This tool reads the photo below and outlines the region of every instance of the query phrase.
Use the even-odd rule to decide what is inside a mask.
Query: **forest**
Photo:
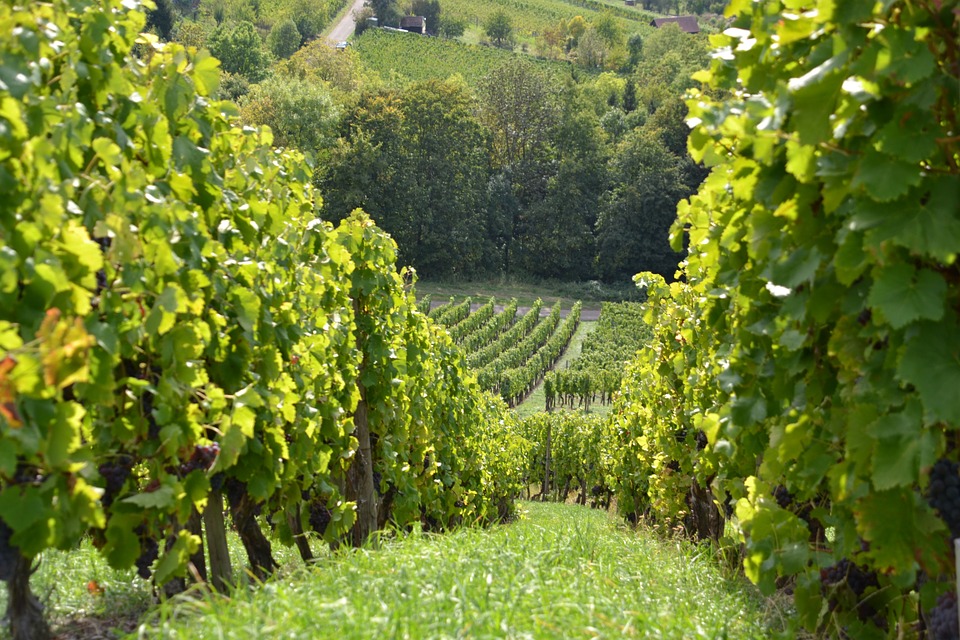
[[[693,193],[707,173],[687,152],[684,91],[695,84],[689,77],[708,60],[707,34],[687,34],[672,24],[657,30],[640,21],[626,22],[607,9],[558,20],[540,57],[504,51],[515,46],[471,46],[455,40],[367,30],[354,46],[335,52],[317,32],[323,17],[337,9],[301,2],[274,13],[265,5],[201,3],[188,11],[161,1],[173,26],[157,34],[187,45],[206,46],[220,59],[224,73],[218,95],[237,101],[245,123],[271,126],[275,146],[303,151],[314,167],[313,183],[324,198],[324,218],[337,222],[361,207],[398,242],[399,260],[427,278],[466,278],[510,275],[567,280],[625,281],[639,271],[653,271],[672,281],[681,255],[669,246],[668,234],[677,202]],[[444,5],[423,8],[438,25],[446,16]],[[373,4],[383,16],[412,8]],[[311,34],[282,45],[286,32]],[[427,50],[444,45],[441,55]]]

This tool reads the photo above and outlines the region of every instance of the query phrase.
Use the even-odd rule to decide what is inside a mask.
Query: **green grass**
[[[453,40],[373,29],[369,29],[354,41],[355,49],[366,68],[376,72],[385,78],[397,75],[407,80],[418,81],[433,79],[445,79],[457,74],[461,75],[467,83],[473,85],[486,75],[515,57],[524,55],[492,47],[469,45]],[[570,74],[570,63],[529,58],[558,79]]]
[[[571,505],[523,503],[527,516],[516,522],[486,530],[466,528],[444,536],[413,534],[386,542],[380,550],[348,550],[254,590],[241,589],[230,598],[211,596],[164,605],[140,631],[140,638],[498,638],[766,638],[771,634],[767,605],[743,579],[727,579],[708,551],[678,540],[664,540],[647,531],[634,532],[617,525],[609,514]]]
[[[154,604],[153,590],[150,583],[138,577],[134,569],[119,571],[110,568],[103,556],[93,547],[89,540],[84,540],[77,548],[69,551],[49,550],[41,555],[38,570],[31,579],[31,587],[44,606],[46,617],[53,627],[55,633],[60,632],[65,637],[112,637],[99,635],[111,630],[117,630],[121,633],[137,628],[138,621]],[[228,540],[235,581],[240,585],[249,586],[252,580],[244,568],[247,561],[241,542],[235,532],[228,531]],[[296,550],[273,543],[273,554],[281,566],[282,576],[304,566]],[[318,542],[313,545],[314,553],[319,556],[327,555],[326,547]],[[0,582],[0,603],[5,603],[7,598],[6,583]],[[6,640],[9,636],[4,623],[0,628],[0,638]]]
[[[596,328],[597,321],[582,321],[573,337],[567,349],[555,366],[555,368],[562,368],[571,360],[580,355],[584,339]],[[545,403],[545,397],[542,382],[524,401],[513,410],[521,417],[526,417],[544,411]],[[589,414],[606,415],[612,409],[611,405],[594,404],[590,409]]]

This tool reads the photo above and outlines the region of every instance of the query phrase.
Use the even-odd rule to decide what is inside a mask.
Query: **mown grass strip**
[[[526,503],[527,518],[488,530],[466,528],[444,536],[414,534],[386,542],[379,551],[345,551],[257,590],[240,590],[230,598],[212,596],[163,608],[139,634],[146,638],[462,638],[764,638],[769,636],[763,601],[741,579],[727,580],[708,552],[684,542],[660,539],[650,533],[624,530],[607,513],[569,505]]]

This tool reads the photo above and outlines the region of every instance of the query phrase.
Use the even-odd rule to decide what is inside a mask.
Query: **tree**
[[[672,280],[681,256],[670,247],[669,232],[676,215],[676,204],[690,192],[681,180],[680,161],[653,134],[642,131],[631,132],[619,146],[610,164],[610,188],[603,196],[597,221],[598,271],[601,277],[608,280],[627,278],[642,271],[649,271],[663,275],[668,280]]]
[[[292,55],[300,48],[301,40],[301,35],[297,28],[296,24],[292,19],[288,19],[281,22],[276,23],[271,30],[267,40],[270,50],[277,58],[282,59],[288,58]]]
[[[424,17],[426,22],[426,29],[429,34],[434,35],[438,34],[442,23],[441,18],[441,8],[439,0],[412,0],[411,7],[412,15]]]
[[[556,170],[555,159],[551,147],[551,135],[560,114],[558,89],[550,78],[528,61],[518,59],[509,62],[490,73],[479,82],[480,115],[490,134],[491,164],[496,171],[508,171],[513,181],[512,192],[519,202],[510,225],[508,240],[504,243],[505,249],[504,265],[507,272],[515,265],[514,254],[517,241],[526,235],[524,213],[529,206],[545,199],[548,179]]]
[[[356,207],[364,207],[398,243],[400,260],[426,275],[474,274],[480,271],[494,251],[488,240],[485,209],[489,167],[482,126],[475,116],[474,100],[462,82],[435,80],[410,84],[403,89],[362,94],[355,108],[344,120],[341,139],[328,160],[319,166],[315,181],[325,196],[325,207],[328,217],[338,220]]]
[[[451,39],[461,37],[465,31],[465,25],[463,22],[453,18],[447,17],[441,19],[440,26],[440,33],[443,37]]]
[[[330,6],[323,0],[294,0],[289,9],[289,16],[294,22],[300,35],[299,47],[318,36],[325,25],[329,17]]]
[[[485,33],[497,47],[504,47],[510,45],[513,31],[512,23],[510,18],[503,10],[498,10],[489,17],[485,24]]]
[[[630,113],[636,109],[637,105],[636,86],[632,78],[628,78],[624,89],[623,102],[623,109],[626,113]]]
[[[367,4],[371,7],[380,26],[394,26],[398,25],[400,16],[395,0],[367,0]]]
[[[243,75],[251,82],[258,82],[266,76],[269,65],[269,59],[263,48],[261,39],[254,25],[249,22],[241,22],[231,27],[222,24],[213,32],[208,43],[210,51],[220,60],[225,71]]]
[[[164,40],[169,41],[171,37],[177,17],[177,13],[170,0],[154,0],[156,7],[147,12],[147,27],[151,27],[155,29],[157,34]]]
[[[321,148],[331,144],[338,117],[338,112],[324,84],[302,80],[296,77],[274,75],[262,83],[251,87],[250,91],[241,101],[241,116],[247,123],[270,126],[274,134],[274,145],[278,147],[294,147],[312,156]]]
[[[585,280],[593,277],[595,270],[595,245],[594,230],[600,197],[606,185],[606,159],[601,134],[592,115],[568,98],[552,138],[555,170],[548,178],[544,198],[528,206],[525,215],[524,233],[520,238],[522,267],[529,273],[543,277],[573,280]]]
[[[526,60],[518,59],[509,62],[494,70],[482,79],[477,89],[480,100],[481,116],[492,135],[493,162],[495,166],[518,165],[528,156],[534,154],[548,144],[550,129],[555,125],[558,112],[558,94],[555,83],[542,71]]]
[[[276,73],[280,75],[291,75],[310,82],[326,82],[331,88],[344,92],[352,92],[359,88],[361,76],[356,53],[353,49],[336,50],[323,40],[318,39],[303,47],[287,60],[281,61],[276,65]],[[369,6],[363,8],[369,11]]]

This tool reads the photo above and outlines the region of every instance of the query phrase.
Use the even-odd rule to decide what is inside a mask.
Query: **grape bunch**
[[[149,579],[151,575],[151,566],[158,557],[159,553],[159,546],[156,540],[148,538],[142,543],[140,556],[136,559],[135,563],[138,575],[144,579]]]
[[[697,447],[698,451],[702,450],[706,448],[708,444],[708,439],[704,431],[698,430],[695,435],[695,440]]]
[[[332,514],[323,501],[314,501],[310,506],[309,525],[318,533],[323,535],[330,523]]]
[[[944,459],[940,459],[934,465],[930,474],[930,483],[927,490],[927,497],[929,505],[936,510],[941,518],[948,526],[953,538],[960,538],[960,476],[958,463]]]
[[[377,495],[378,496],[382,497],[381,487],[382,479],[382,473],[374,471],[373,476],[373,483],[374,489]]]
[[[941,595],[938,599],[936,606],[928,612],[926,617],[927,635],[928,640],[955,640],[960,637],[960,622],[958,622],[957,597],[956,592],[950,592]]]
[[[821,570],[821,583],[824,588],[832,587],[845,582],[858,598],[862,596],[869,586],[880,588],[876,572],[869,571],[845,558],[834,566]]]
[[[787,509],[793,502],[793,497],[787,488],[783,485],[777,485],[773,492],[773,496],[780,508]]]
[[[17,548],[10,545],[10,539],[13,532],[4,521],[0,518],[0,580],[8,581],[13,578],[19,554]]]
[[[196,445],[194,451],[189,460],[180,466],[180,472],[184,476],[197,469],[205,471],[212,467],[220,450],[219,444],[215,442],[208,445]]]
[[[121,490],[133,467],[133,459],[129,456],[125,455],[121,455],[111,461],[105,462],[98,467],[99,473],[104,479],[106,483],[105,491],[101,501],[104,507],[109,507],[112,503],[117,495]]]

